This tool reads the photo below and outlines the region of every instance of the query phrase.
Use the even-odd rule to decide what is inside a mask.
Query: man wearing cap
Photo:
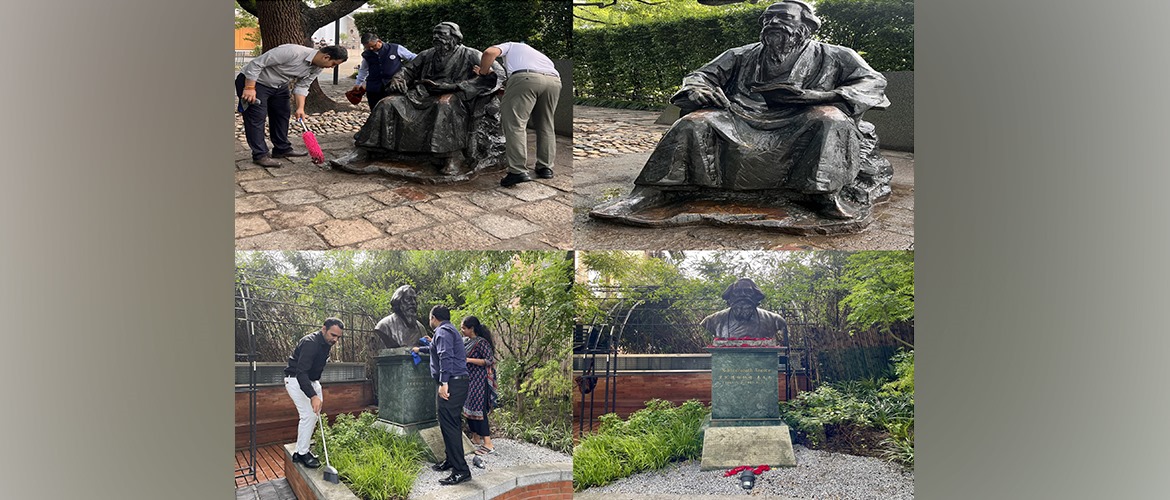
[[[431,310],[429,320],[435,334],[431,345],[411,348],[414,353],[430,353],[430,371],[438,386],[436,400],[439,424],[444,443],[445,460],[431,467],[437,471],[452,470],[448,477],[439,480],[440,484],[451,485],[469,480],[472,476],[464,455],[462,428],[462,409],[466,399],[469,383],[465,348],[460,334],[450,322],[450,311],[446,306],[436,305]]]
[[[393,76],[401,69],[402,65],[414,59],[417,55],[405,47],[397,44],[383,42],[375,33],[364,33],[361,38],[361,42],[365,49],[361,54],[362,60],[358,72],[354,89],[365,89],[371,111],[379,101],[388,94],[388,85]]]
[[[267,51],[243,66],[235,81],[237,95],[240,100],[246,137],[252,153],[253,162],[260,166],[272,168],[283,166],[276,158],[306,156],[307,152],[294,150],[288,139],[290,114],[300,119],[305,117],[304,105],[311,85],[323,69],[336,67],[347,60],[348,54],[345,48],[338,46],[329,46],[319,49],[293,44],[284,44]],[[264,126],[267,118],[273,148],[270,152],[265,141]],[[296,82],[292,92],[296,105],[295,113],[291,110],[288,84]]]
[[[284,371],[286,389],[298,411],[299,418],[296,447],[292,460],[312,469],[320,466],[319,459],[310,452],[310,442],[322,408],[323,400],[320,379],[328,359],[331,348],[343,335],[344,325],[340,319],[330,317],[325,320],[320,330],[304,336],[298,343],[288,360],[288,365]]]
[[[787,191],[828,219],[853,219],[858,210],[843,198],[843,188],[854,189],[860,171],[874,177],[885,175],[890,163],[877,153],[873,125],[860,120],[866,109],[890,104],[884,95],[886,80],[850,48],[819,42],[810,37],[821,25],[811,6],[799,0],[786,0],[770,5],[761,15],[760,42],[728,50],[686,77],[672,100],[685,113],[663,137],[643,168],[630,195],[596,207],[590,215],[619,220],[671,192],[742,192]],[[858,195],[857,203],[873,203]]]
[[[501,88],[506,77],[502,65],[493,65],[494,76],[480,76],[473,69],[483,55],[478,50],[462,45],[463,36],[457,24],[443,21],[432,29],[433,47],[422,51],[391,78],[388,87],[390,94],[377,103],[366,122],[355,136],[356,151],[330,163],[345,170],[356,173],[373,173],[378,167],[359,167],[354,164],[385,153],[412,155],[424,154],[429,158],[438,158],[442,163],[439,173],[448,177],[459,174],[465,170],[465,150],[476,160],[489,155],[492,144],[489,137],[479,142],[473,141],[473,125],[479,118],[499,120],[488,108],[495,98],[494,93]],[[498,121],[493,125],[498,131]]]
[[[507,175],[499,182],[506,187],[531,180],[526,166],[527,158],[527,125],[531,116],[536,134],[536,153],[535,174],[541,178],[553,178],[552,166],[556,152],[556,142],[553,117],[560,94],[561,86],[560,76],[553,63],[547,56],[522,42],[506,42],[486,48],[479,65],[474,68],[478,74],[487,75],[496,57],[503,57],[509,78],[501,104],[502,126],[506,143]]]

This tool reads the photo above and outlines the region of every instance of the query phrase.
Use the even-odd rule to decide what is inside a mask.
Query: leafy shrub
[[[694,399],[676,407],[671,402],[656,399],[648,401],[645,408],[636,412],[625,421],[613,413],[600,416],[601,425],[597,433],[583,437],[573,451],[573,476],[575,490],[602,485],[638,472],[662,468],[671,461],[699,458],[701,452],[700,427],[703,420],[709,413],[709,408]]]
[[[416,436],[399,436],[373,426],[377,416],[368,412],[364,412],[356,418],[348,414],[340,414],[333,424],[325,426],[330,462],[338,471],[342,480],[360,497],[367,500],[406,499],[421,469],[425,448]],[[323,459],[324,453],[320,443],[316,443],[314,452]]]
[[[913,441],[914,414],[913,375],[913,350],[893,356],[894,370],[898,377],[894,381],[883,384],[876,380],[855,380],[824,385],[813,391],[802,393],[793,400],[780,403],[781,417],[795,430],[797,442],[812,448],[821,448],[861,455],[880,456],[913,467],[914,446]]]

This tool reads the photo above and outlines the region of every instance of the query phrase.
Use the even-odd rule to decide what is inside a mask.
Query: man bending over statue
[[[495,154],[498,158],[503,148],[503,139],[491,140],[500,137],[498,98],[494,95],[502,86],[506,77],[503,67],[498,63],[492,64],[492,72],[485,76],[477,75],[472,69],[480,62],[482,54],[479,50],[462,45],[463,37],[458,24],[443,21],[433,28],[433,47],[422,51],[393,76],[388,85],[389,95],[377,103],[365,124],[355,136],[356,152],[333,162],[336,166],[358,173],[370,173],[377,169],[358,168],[352,164],[383,153],[425,154],[442,159],[444,163],[439,173],[447,176],[458,175],[464,168],[464,150],[471,154],[473,161]],[[478,118],[484,130],[474,130]]]
[[[842,189],[853,183],[863,168],[888,168],[888,162],[875,153],[872,125],[860,121],[863,113],[872,107],[889,105],[883,93],[887,81],[851,49],[810,39],[821,24],[809,5],[798,0],[787,0],[770,5],[762,14],[760,42],[728,50],[686,77],[671,101],[687,113],[665,134],[643,169],[630,196],[595,208],[593,216],[619,219],[668,191],[719,192],[781,189],[794,194],[794,200],[809,205],[825,217],[848,220],[858,214],[842,197]],[[862,164],[867,161],[882,163],[881,167]]]

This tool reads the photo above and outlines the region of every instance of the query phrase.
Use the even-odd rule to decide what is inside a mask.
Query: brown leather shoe
[[[286,152],[273,152],[271,155],[272,158],[279,158],[302,157],[309,155],[306,151],[299,151],[294,149]]]
[[[274,159],[268,156],[264,156],[257,159],[253,159],[253,163],[260,166],[270,168],[279,168],[283,166],[281,162]]]

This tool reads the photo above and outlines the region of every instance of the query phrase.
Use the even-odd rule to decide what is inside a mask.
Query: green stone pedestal
[[[701,465],[702,470],[730,468],[740,465],[796,466],[788,428],[779,416],[779,347],[710,347],[712,370],[712,411],[710,421],[704,425],[703,436],[704,444]]]
[[[413,433],[437,425],[437,415],[435,401],[437,385],[430,375],[427,355],[421,354],[422,362],[415,366],[409,349],[405,348],[382,349],[375,358],[377,369],[378,383],[379,423],[388,430],[401,434]]]

